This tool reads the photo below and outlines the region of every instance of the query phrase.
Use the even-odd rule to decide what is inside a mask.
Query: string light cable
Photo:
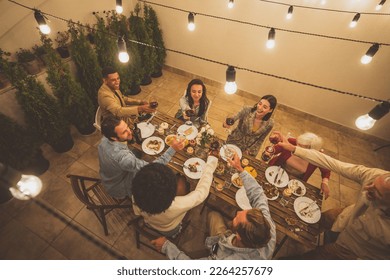
[[[292,6],[295,8],[299,8],[306,9],[323,11],[328,12],[344,13],[355,14],[359,13],[362,15],[372,15],[385,16],[389,16],[390,14],[390,13],[367,12],[341,10],[325,8],[315,7],[300,5],[293,5],[281,2],[276,1],[264,0],[259,0],[257,1],[268,3],[279,5],[288,6]]]
[[[163,4],[153,2],[145,0],[137,0],[140,2],[161,7],[170,9],[186,13],[192,13],[198,16],[203,16],[221,20],[223,20],[243,24],[261,28],[266,29],[274,28],[277,31],[287,32],[290,33],[304,35],[317,37],[338,40],[347,41],[357,43],[369,44],[371,45],[376,43],[383,46],[390,46],[390,43],[382,42],[377,42],[361,40],[341,37],[321,34],[307,32],[287,29],[265,25],[258,24],[240,20],[232,19],[204,13],[191,11]]]
[[[208,62],[228,67],[231,66],[236,69],[253,73],[286,81],[316,88],[318,89],[325,90],[337,93],[355,97],[376,102],[385,102],[385,100],[373,97],[370,97],[355,93],[336,89],[324,86],[318,85],[303,81],[297,80],[290,78],[277,75],[256,70],[254,70],[238,66],[236,66],[222,62],[191,54],[181,51],[168,48],[164,48],[145,43],[130,39],[128,39],[128,42],[142,45],[153,48],[165,50],[174,53],[205,61]],[[102,32],[92,27],[76,22],[62,18],[57,16],[42,12],[44,14],[65,22],[69,22],[76,25],[83,27],[95,32]],[[22,5],[12,0],[7,0],[28,9],[33,10],[33,8]],[[116,39],[118,39],[117,35],[108,32],[104,32],[105,35],[111,36]]]

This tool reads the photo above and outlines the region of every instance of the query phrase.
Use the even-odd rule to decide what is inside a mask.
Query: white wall
[[[369,65],[360,64],[360,57],[366,52],[370,45],[294,34],[280,31],[276,32],[276,47],[271,50],[265,48],[268,29],[225,21],[199,15],[195,16],[196,28],[195,32],[189,32],[186,27],[187,17],[186,13],[152,5],[158,14],[167,48],[254,70],[327,87],[385,100],[390,99],[390,47],[382,46]],[[235,0],[235,8],[231,10],[227,8],[227,0],[151,0],[151,1],[191,11],[244,21],[266,26],[375,42],[390,43],[390,16],[378,16],[362,15],[356,28],[351,30],[348,25],[354,14],[325,12],[295,8],[293,19],[286,21],[285,16],[288,7],[263,2],[256,0]],[[365,114],[378,103],[374,102],[248,72],[237,69],[237,83],[239,88],[260,96],[271,92],[277,97],[280,103],[354,129],[354,120],[360,115]],[[0,48],[15,52],[19,47],[30,47],[40,39],[32,12],[5,0],[0,0]],[[65,18],[83,22],[94,22],[92,11],[114,9],[115,0],[94,1],[80,0],[61,1],[57,0],[35,1],[19,0],[20,3],[38,8],[45,12]],[[224,83],[226,67],[201,60],[168,52],[166,64]],[[350,0],[330,1],[322,7],[319,0],[282,0],[286,3],[344,10],[373,12],[378,0]],[[368,133],[390,141],[390,113],[376,123]],[[65,29],[65,23],[51,18],[51,25],[53,32]],[[126,15],[137,1],[123,1]],[[381,12],[390,14],[390,3],[386,3]]]

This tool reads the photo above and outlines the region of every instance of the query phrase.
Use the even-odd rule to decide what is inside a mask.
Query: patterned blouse
[[[227,138],[227,143],[237,145],[243,152],[248,151],[251,156],[256,156],[265,138],[273,128],[274,122],[271,118],[268,120],[262,122],[257,130],[253,132],[253,125],[256,112],[251,112],[252,107],[244,107],[234,118],[235,121],[239,121],[238,125]]]

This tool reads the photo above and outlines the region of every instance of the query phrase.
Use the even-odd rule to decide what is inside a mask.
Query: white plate
[[[295,179],[293,179],[289,181],[288,186],[293,192],[294,195],[299,196],[304,196],[306,193],[306,188],[304,184],[300,181]],[[301,191],[302,190],[300,194],[299,195],[296,191],[298,187],[301,187]]]
[[[142,122],[137,124],[138,128],[140,128],[141,132],[141,137],[144,138],[150,137],[154,132],[155,130],[155,126],[150,123],[148,125],[146,122]]]
[[[225,144],[227,145],[223,145],[220,149],[220,155],[222,159],[226,161],[225,152],[226,149],[231,149],[235,150],[238,155],[238,156],[241,160],[242,154],[242,153],[240,149],[240,148],[235,145],[231,144]]]
[[[304,215],[300,214],[300,211],[309,205],[313,202],[313,200],[307,197],[299,197],[295,199],[294,204],[294,209],[299,218],[303,220],[304,222],[312,224],[316,223],[320,220],[321,214],[319,207],[316,203],[311,205],[305,212],[309,211],[310,214],[306,215]]]
[[[184,164],[185,166],[189,166],[189,164],[194,164],[198,161],[199,165],[197,165],[197,172],[192,172],[187,168],[182,167],[184,172],[189,178],[194,179],[200,179],[202,175],[204,166],[205,165],[205,161],[199,158],[189,158]]]
[[[146,154],[150,155],[154,155],[158,154],[164,149],[165,145],[164,141],[160,138],[155,136],[152,136],[146,139],[142,142],[142,149]],[[154,141],[152,140],[156,140],[160,142],[160,148],[157,150],[152,149],[148,148],[148,145],[150,141]]]
[[[285,172],[283,168],[280,168],[279,170],[279,166],[271,166],[267,168],[265,172],[265,176],[268,182],[273,185],[277,187],[281,188],[285,187],[288,183],[289,181],[289,177],[287,173],[288,172]],[[280,181],[279,185],[276,180],[276,182],[275,183],[275,179],[278,173],[278,172],[283,175],[279,175]],[[284,171],[283,173],[281,172]]]
[[[178,126],[177,132],[178,134],[182,134],[185,135],[187,140],[190,140],[195,139],[198,133],[198,129],[194,126],[192,125],[188,125],[184,124],[179,127]],[[188,135],[185,134],[185,130],[186,131],[191,128],[192,128],[192,132]]]
[[[241,209],[245,210],[252,209],[252,206],[251,206],[248,198],[246,194],[246,190],[244,188],[240,188],[236,193],[235,197],[237,204]]]
[[[238,173],[234,173],[231,178],[231,180],[234,186],[237,186],[235,187],[240,188],[244,186],[242,185],[238,185],[234,183],[234,180],[239,177],[239,174]]]

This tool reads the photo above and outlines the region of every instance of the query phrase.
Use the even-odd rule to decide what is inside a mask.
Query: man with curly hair
[[[213,178],[213,173],[216,168],[218,159],[210,154],[206,164],[203,168],[203,173],[195,189],[187,194],[182,195],[178,195],[177,189],[183,189],[184,182],[181,176],[177,177],[167,166],[156,163],[144,167],[138,172],[133,181],[133,208],[135,213],[143,216],[146,223],[151,227],[159,231],[162,235],[173,238],[179,234],[181,230],[181,223],[184,217],[189,210],[199,205],[207,198]]]

